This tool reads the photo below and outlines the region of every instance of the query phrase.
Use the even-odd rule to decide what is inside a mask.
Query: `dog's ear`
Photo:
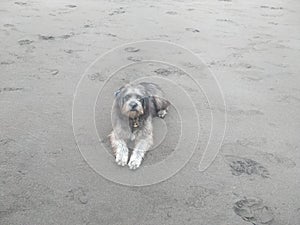
[[[121,92],[124,91],[122,90],[130,86],[130,84],[126,84],[122,86],[120,88],[114,92],[114,96],[117,97],[119,97]]]
[[[147,96],[147,97],[142,98],[142,105],[144,113],[144,116],[148,117],[147,116],[149,115],[150,111],[150,99],[148,98],[151,98]]]
[[[116,97],[120,97],[119,96],[122,90],[125,86],[121,86],[119,89],[114,92],[114,96]]]
[[[118,97],[119,93],[120,95],[121,90],[119,88],[118,90],[114,92],[114,96],[117,97]]]

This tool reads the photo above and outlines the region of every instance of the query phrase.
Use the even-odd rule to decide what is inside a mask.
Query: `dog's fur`
[[[156,116],[162,118],[166,115],[170,104],[164,97],[164,93],[159,86],[153,83],[148,83],[144,82],[137,84],[127,84],[123,86],[115,92],[115,99],[112,110],[112,120],[113,130],[110,136],[110,140],[116,160],[118,165],[124,166],[128,163],[129,169],[136,169],[139,167],[146,152],[150,148],[153,143],[152,124],[152,118]],[[129,160],[129,151],[127,146],[128,142],[134,142],[134,149]]]

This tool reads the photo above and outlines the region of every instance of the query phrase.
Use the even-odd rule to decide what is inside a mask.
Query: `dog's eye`
[[[128,101],[130,99],[130,95],[126,95],[124,98],[125,101]]]

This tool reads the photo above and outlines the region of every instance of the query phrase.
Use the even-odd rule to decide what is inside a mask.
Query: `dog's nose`
[[[138,104],[135,102],[130,102],[129,105],[132,109],[136,108]]]

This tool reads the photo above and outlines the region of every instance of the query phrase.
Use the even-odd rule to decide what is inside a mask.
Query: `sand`
[[[89,224],[141,224],[146,225],[169,224],[186,224],[245,225],[249,224],[296,225],[300,223],[300,153],[299,149],[300,117],[300,90],[299,85],[300,31],[299,4],[297,0],[283,1],[236,0],[192,1],[137,1],[55,0],[15,1],[1,0],[0,5],[0,38],[1,42],[0,63],[1,74],[0,91],[1,122],[0,137],[0,225]],[[134,172],[117,166],[109,152],[110,148],[107,137],[111,130],[110,112],[114,91],[121,85],[139,78],[152,80],[161,84],[167,95],[175,104],[164,120],[155,119],[155,147],[147,156],[141,168]],[[203,159],[211,128],[211,113],[215,113],[214,128],[214,139],[209,141],[215,146],[222,141],[221,147],[216,149],[217,156],[207,169],[199,170],[199,161]],[[176,173],[165,167],[159,167],[159,162],[165,162],[174,154]],[[170,65],[157,62],[144,62],[148,53],[154,60],[163,59],[169,63],[177,60],[178,64]],[[157,40],[152,49],[135,41]],[[189,50],[201,59],[199,64],[186,56]],[[127,63],[134,63],[118,71],[107,82],[107,76]],[[191,73],[205,89],[203,93],[191,78]],[[99,136],[94,139],[85,125],[97,131]],[[174,151],[180,138],[181,142],[179,155]],[[170,47],[170,43],[185,47],[180,50]],[[110,57],[98,58],[114,48]],[[212,160],[215,154],[213,150],[206,153]],[[147,186],[137,187],[133,185],[135,181]],[[163,175],[163,182],[157,182],[158,175]],[[78,105],[76,99],[86,95]],[[80,80],[88,85],[81,89]],[[216,88],[216,79],[221,89]],[[151,175],[143,177],[146,172]]]

